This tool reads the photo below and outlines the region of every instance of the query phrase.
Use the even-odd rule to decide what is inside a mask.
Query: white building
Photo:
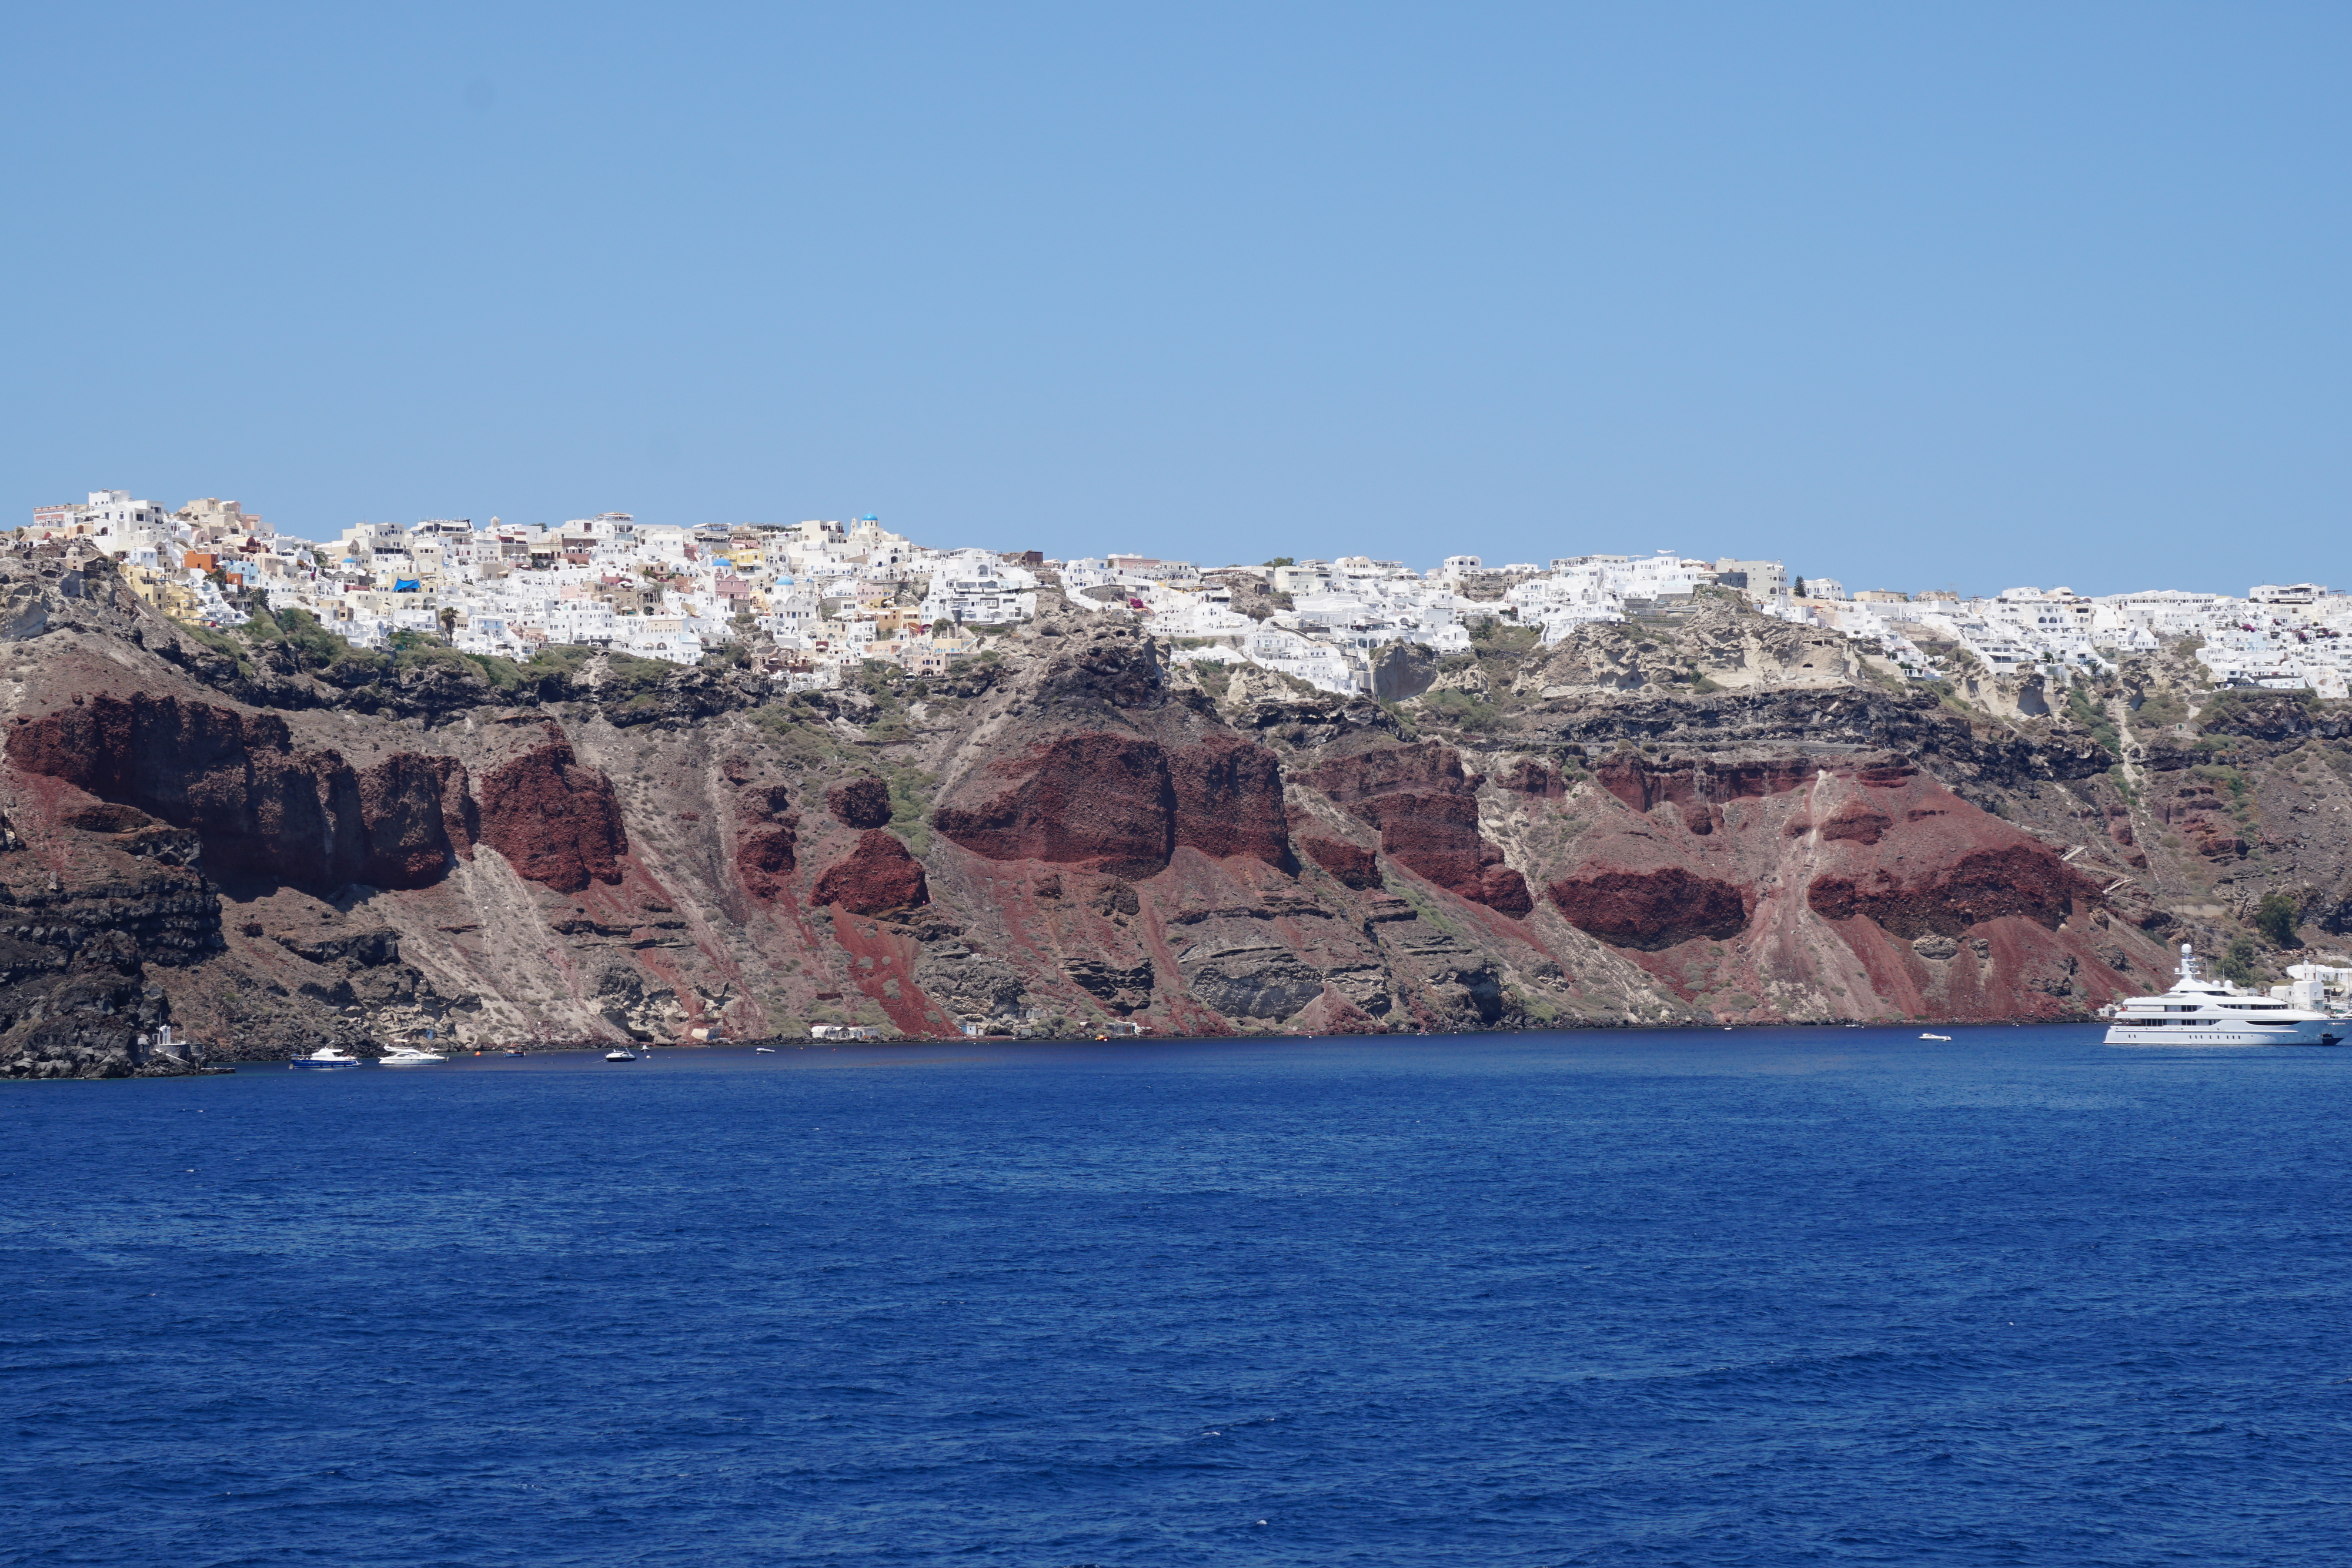
[[[36,530],[61,533],[77,531],[119,539],[159,530],[168,533],[173,522],[170,515],[155,502],[132,498],[126,490],[89,491],[86,503],[36,507],[32,525]]]
[[[1004,624],[1034,619],[1037,580],[1027,569],[1008,565],[991,551],[963,550],[940,559],[934,567],[921,612],[925,622]]]
[[[1787,598],[1789,591],[1789,580],[1782,561],[1723,558],[1712,563],[1717,581],[1744,591],[1759,603]]]

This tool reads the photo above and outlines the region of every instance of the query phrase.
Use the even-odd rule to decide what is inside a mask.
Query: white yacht
[[[405,1044],[394,1046],[380,1061],[380,1064],[385,1066],[399,1066],[443,1062],[446,1059],[444,1056]]]
[[[2200,976],[2190,944],[2182,944],[2178,982],[2164,994],[2125,1000],[2107,1009],[2112,1021],[2105,1042],[2121,1045],[2247,1046],[2253,1045],[2336,1045],[2352,1035],[2352,1021]]]
[[[293,1060],[287,1064],[293,1070],[353,1068],[362,1065],[362,1059],[349,1055],[337,1047],[330,1045],[320,1049],[309,1056]]]

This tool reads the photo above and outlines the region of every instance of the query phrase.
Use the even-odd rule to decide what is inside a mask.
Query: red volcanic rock
[[[1566,785],[1559,768],[1551,763],[1535,758],[1524,758],[1509,769],[1493,776],[1494,780],[1499,787],[1538,798],[1556,800],[1565,798]]]
[[[1931,934],[1958,936],[1979,923],[2005,915],[2022,915],[2053,931],[2077,905],[2095,902],[2098,888],[2042,845],[2021,839],[2002,846],[1972,850],[1949,862],[1922,865],[1908,874],[1883,864],[1859,875],[1822,875],[1808,888],[1807,904],[1817,914],[1833,921],[1866,916],[1895,936],[1908,939]]]
[[[994,861],[1034,859],[1118,874],[1150,875],[1164,868],[1173,846],[1174,800],[1165,756],[1157,742],[1091,731],[1066,736],[1025,755],[993,765],[988,771],[995,779],[1015,780],[987,800],[969,807],[941,806],[933,820],[941,834],[977,854]]]
[[[1490,851],[1496,858],[1480,867],[1478,893],[1463,895],[1508,916],[1522,918],[1533,912],[1533,900],[1525,880],[1520,873],[1501,862],[1498,852]]]
[[[738,798],[738,814],[746,830],[737,850],[737,871],[748,893],[762,900],[772,899],[785,890],[786,879],[796,868],[796,832],[800,817],[789,809],[789,791],[783,784],[767,784],[746,788]]]
[[[843,824],[864,831],[887,827],[892,813],[887,786],[881,779],[866,777],[838,784],[826,796],[827,810]]]
[[[1462,768],[1459,755],[1451,747],[1433,741],[1415,745],[1389,747],[1328,760],[1306,776],[1307,780],[1337,803],[1349,807],[1380,797],[1402,793],[1467,794],[1471,789]]]
[[[1479,837],[1475,786],[1463,773],[1458,755],[1450,747],[1426,742],[1418,746],[1386,748],[1327,761],[1307,776],[1307,781],[1381,832],[1381,852],[1448,891],[1516,917],[1531,913],[1532,905],[1523,877],[1505,864],[1500,851]]]
[[[551,739],[485,775],[480,795],[481,841],[498,850],[521,876],[562,893],[581,892],[593,880],[614,884],[622,879],[617,859],[628,850],[620,806],[609,780],[601,773],[579,765],[568,742],[551,726]]]
[[[441,879],[451,859],[453,836],[468,850],[475,833],[476,806],[467,790],[467,769],[452,758],[398,753],[358,775],[359,796],[367,841],[367,856],[355,880],[386,889],[423,888]]]
[[[1874,846],[1882,836],[1893,824],[1889,816],[1858,800],[1853,800],[1837,810],[1820,827],[1821,837],[1826,841],[1852,840],[1866,846]]]
[[[136,807],[201,837],[209,865],[325,892],[355,881],[392,889],[418,888],[438,882],[454,858],[470,852],[476,838],[475,812],[465,768],[452,758],[399,752],[361,773],[332,750],[298,748],[282,718],[137,693],[127,698],[99,695],[17,726],[7,738],[6,756],[20,770],[63,779],[106,800]]]
[[[1800,758],[1721,765],[1696,760],[1668,765],[1652,764],[1634,758],[1617,758],[1597,764],[1594,773],[1603,788],[1638,811],[1646,813],[1662,801],[1671,800],[1685,808],[1724,805],[1735,800],[1763,798],[1802,787],[1814,778],[1817,768]]]
[[[1360,891],[1381,887],[1382,882],[1374,852],[1342,840],[1318,836],[1303,838],[1299,843],[1307,855],[1346,886]]]
[[[1466,795],[1400,793],[1359,803],[1355,811],[1381,829],[1381,852],[1448,891],[1516,917],[1532,911],[1532,902],[1522,876],[1504,863],[1500,851],[1478,835],[1476,801]]]
[[[1644,872],[1597,870],[1562,879],[1548,886],[1546,894],[1571,925],[1612,946],[1654,951],[1697,937],[1723,940],[1746,929],[1749,912],[1741,890],[1731,883],[1696,874],[1676,866]]]
[[[101,802],[98,804],[68,811],[60,819],[66,826],[79,831],[108,834],[126,833],[153,825],[154,819],[132,807]]]
[[[1217,734],[1167,758],[1173,800],[1174,842],[1218,858],[1249,856],[1289,872],[1297,867],[1288,839],[1287,816],[1278,760],[1270,751],[1231,736]]]
[[[1131,877],[1155,875],[1180,843],[1217,858],[1249,855],[1286,870],[1295,869],[1278,761],[1265,748],[1222,734],[1171,753],[1154,740],[1089,731],[1073,734],[989,768],[988,778],[1003,782],[995,796],[969,806],[942,806],[934,816],[935,826],[957,844],[993,861],[1033,859]]]
[[[853,914],[870,915],[923,904],[929,901],[924,872],[902,842],[887,831],[871,829],[863,834],[850,855],[828,869],[817,882],[814,897],[818,905],[837,904]]]
[[[785,880],[796,867],[795,836],[792,829],[781,826],[766,826],[747,836],[738,848],[737,867],[746,890],[757,898],[771,899],[785,889]]]

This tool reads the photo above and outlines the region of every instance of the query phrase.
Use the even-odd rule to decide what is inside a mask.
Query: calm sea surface
[[[2352,1559],[2352,1192],[2345,1146],[2352,1051],[2154,1051],[2104,1048],[2095,1030],[1992,1029],[1938,1043],[1861,1029],[1203,1045],[666,1051],[633,1066],[578,1055],[184,1081],[0,1085],[0,1563],[207,1564],[2340,1564]]]

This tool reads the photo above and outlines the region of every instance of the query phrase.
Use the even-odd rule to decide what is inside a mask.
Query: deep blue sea
[[[0,1563],[10,1564],[2340,1564],[2352,1560],[2352,1199],[2345,1144],[2352,1051],[2107,1049],[2095,1030],[2000,1028],[1937,1043],[1887,1030],[1620,1033],[1269,1043],[667,1051],[630,1066],[582,1055],[170,1081],[0,1086]]]

